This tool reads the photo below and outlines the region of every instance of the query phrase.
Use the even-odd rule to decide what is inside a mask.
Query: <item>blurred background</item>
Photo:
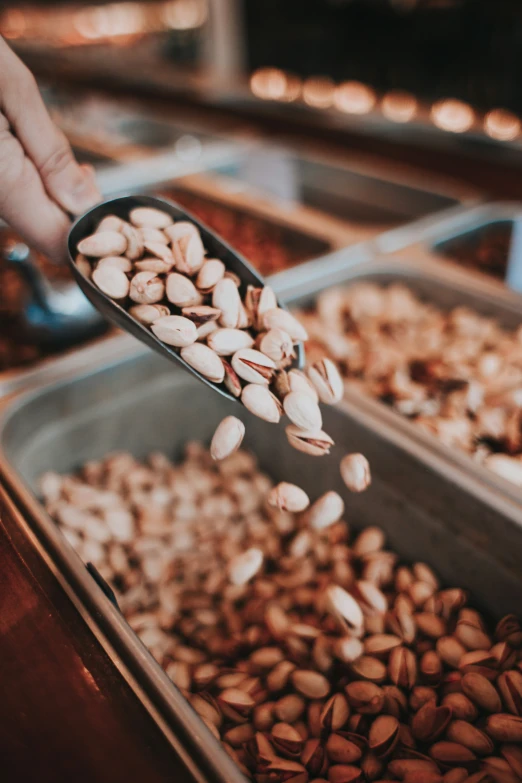
[[[277,274],[340,249],[375,242],[379,249],[396,248],[414,235],[400,233],[402,229],[442,215],[459,205],[522,199],[522,113],[521,70],[522,6],[515,0],[217,0],[163,0],[112,2],[40,2],[3,4],[0,11],[0,32],[35,74],[51,114],[69,138],[80,161],[94,164],[102,192],[108,196],[130,191],[162,194],[180,201],[231,242],[266,275]],[[21,313],[45,300],[45,287],[67,281],[67,272],[33,253],[25,266],[6,262],[10,246],[17,238],[0,225],[1,330],[0,369],[34,362],[41,354],[56,350],[56,343],[43,345],[37,329],[19,330],[16,345],[6,335]],[[444,234],[429,249],[452,262],[506,281],[515,220],[502,211],[462,242]],[[44,273],[38,282],[33,269]]]

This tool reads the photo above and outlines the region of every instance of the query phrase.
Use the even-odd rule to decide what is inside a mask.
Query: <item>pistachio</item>
[[[132,224],[140,228],[147,228],[164,229],[172,225],[173,221],[171,217],[167,213],[152,207],[136,207],[129,212],[129,219]]]
[[[295,353],[292,341],[289,335],[281,329],[272,329],[267,332],[261,333],[256,342],[256,347],[263,353],[270,358],[280,367],[288,366],[295,357]]]
[[[255,703],[249,694],[236,688],[230,688],[223,691],[218,695],[217,700],[219,706],[225,716],[236,723],[244,722],[253,709]]]
[[[120,229],[122,235],[127,239],[127,246],[125,253],[128,259],[132,261],[138,260],[144,254],[144,243],[138,230],[130,224],[125,221]]]
[[[103,267],[111,267],[116,268],[120,270],[125,273],[132,272],[132,263],[127,257],[123,256],[106,256],[98,261],[96,268],[99,269]],[[75,262],[78,263],[78,257]],[[89,268],[90,270],[90,263]]]
[[[277,751],[284,756],[299,757],[304,747],[304,742],[299,733],[290,724],[281,722],[273,725],[270,735],[272,743]]]
[[[341,461],[340,466],[340,470],[343,481],[348,489],[353,492],[361,492],[365,490],[371,482],[371,477],[369,464],[366,458],[359,453],[345,455]]]
[[[75,263],[81,274],[87,279],[91,278],[92,269],[91,264],[87,258],[81,254],[78,254],[75,259]],[[119,262],[125,263],[127,259],[120,257],[108,257],[111,258],[117,258]],[[126,270],[118,264],[113,265],[120,267],[124,271]]]
[[[321,726],[326,730],[335,732],[343,728],[349,718],[350,710],[348,703],[345,697],[342,693],[338,693],[329,698],[323,708],[320,717]]]
[[[360,768],[352,765],[339,764],[330,767],[328,774],[328,779],[329,783],[359,783],[362,779],[362,772]]]
[[[311,397],[317,404],[319,400],[316,390],[313,385],[304,373],[297,369],[292,369],[287,373],[288,389],[285,393],[296,392],[304,393]]]
[[[147,257],[135,262],[134,266],[135,270],[153,272],[157,274],[168,274],[173,266],[169,263],[157,257]]]
[[[240,350],[251,348],[255,342],[248,332],[239,329],[227,328],[219,328],[211,334],[208,339],[208,344],[219,356],[230,356]]]
[[[386,666],[380,661],[372,656],[362,655],[350,667],[352,674],[359,678],[380,684],[384,682],[387,675]]]
[[[305,510],[309,506],[310,502],[306,493],[296,485],[284,482],[280,482],[277,486],[273,487],[268,496],[267,501],[270,505],[281,510],[293,513],[298,513]],[[257,389],[259,387],[253,386]]]
[[[491,754],[494,749],[493,741],[483,732],[471,724],[465,721],[456,719],[452,721],[447,728],[447,739],[453,742],[459,743],[480,756]]]
[[[124,225],[124,221],[120,218],[115,215],[108,214],[99,223],[95,233],[114,232],[120,232]]]
[[[321,530],[337,522],[341,517],[344,512],[344,501],[337,492],[329,491],[323,495],[311,505],[307,515],[307,519],[310,526],[314,529]]]
[[[512,744],[504,744],[500,750],[503,757],[508,763],[513,772],[518,778],[522,778],[522,748]]]
[[[415,686],[411,692],[409,699],[409,704],[412,710],[417,712],[426,704],[431,701],[437,701],[437,693],[434,688],[427,686]]]
[[[273,291],[268,285],[261,288],[257,288],[249,285],[247,289],[245,300],[245,304],[253,325],[257,331],[263,330],[263,322],[264,314],[269,310],[277,308],[277,301]]]
[[[335,404],[343,398],[344,392],[344,386],[343,381],[335,364],[329,358],[324,358],[311,365],[308,370],[308,375],[314,386],[322,403],[331,405]]]
[[[363,655],[364,649],[360,640],[353,636],[344,636],[335,640],[332,647],[333,652],[336,658],[346,663],[352,663]],[[355,629],[359,632],[362,629]]]
[[[305,431],[292,424],[287,426],[285,430],[290,445],[297,450],[313,456],[321,456],[329,454],[331,448],[334,444],[332,439],[323,430],[313,430]]]
[[[101,291],[114,300],[123,299],[128,295],[130,288],[129,280],[123,271],[115,267],[109,266],[105,266],[94,270],[92,274],[92,280]]]
[[[197,327],[198,341],[202,342],[206,340],[211,333],[219,328],[217,325],[216,321],[209,320]],[[182,311],[186,308],[182,308]]]
[[[207,323],[216,321],[220,314],[220,311],[208,306],[203,305],[182,307],[182,315],[194,322],[197,328]]]
[[[326,677],[320,673],[313,670],[295,670],[291,675],[291,679],[294,686],[301,694],[310,699],[320,699],[326,697],[330,690],[330,685]]]
[[[246,348],[238,350],[233,356],[231,362],[233,368],[238,376],[249,383],[254,383],[268,385],[272,378],[275,370],[275,366],[271,359],[258,351]]]
[[[267,686],[270,691],[280,691],[286,688],[291,672],[296,668],[294,663],[284,660],[276,664],[276,665],[267,676],[266,680]]]
[[[383,531],[376,527],[368,527],[361,531],[354,542],[352,549],[355,557],[362,558],[367,555],[372,553],[377,552],[383,548],[385,541]]]
[[[78,243],[77,248],[78,252],[88,257],[97,258],[101,258],[109,256],[117,256],[123,254],[127,247],[127,241],[123,234],[118,231],[103,231],[84,238]]]
[[[424,681],[435,685],[439,683],[442,675],[442,663],[439,656],[435,650],[429,649],[422,655],[419,666],[420,672]]]
[[[146,241],[143,246],[146,251],[152,256],[162,260],[169,267],[169,271],[174,265],[174,257],[169,247],[161,242],[154,242]]]
[[[456,766],[468,768],[473,766],[476,761],[476,756],[470,749],[459,743],[447,741],[440,741],[432,746],[429,752],[434,761],[444,767],[451,767]]]
[[[499,713],[490,716],[486,719],[485,730],[488,735],[496,741],[510,743],[522,743],[522,717],[512,715],[508,713]]]
[[[522,647],[522,626],[519,620],[516,616],[511,614],[506,616],[500,620],[495,629],[495,637],[500,641],[505,641],[512,647],[516,649]]]
[[[421,707],[412,719],[411,728],[412,734],[414,738],[422,742],[433,743],[446,729],[452,717],[452,712],[450,707],[446,706],[436,706],[436,700],[430,700]]]
[[[231,583],[235,585],[243,585],[250,581],[260,569],[263,563],[263,554],[261,550],[257,548],[251,548],[240,554],[235,556],[229,564],[228,573]]]
[[[236,748],[239,748],[254,737],[254,729],[251,723],[245,723],[233,727],[223,734],[223,740],[227,743]],[[218,733],[218,739],[220,738]]]
[[[500,692],[502,699],[507,710],[515,715],[522,716],[522,673],[518,671],[514,670],[501,673],[497,680],[497,686]]]
[[[267,388],[256,383],[249,383],[243,389],[241,395],[241,399],[244,406],[252,413],[262,419],[271,423],[278,423],[282,414],[282,407],[278,399]]]
[[[332,733],[328,738],[326,745],[326,752],[330,761],[335,763],[350,764],[357,762],[361,759],[362,751],[358,745],[340,734]]]
[[[364,641],[364,647],[365,651],[368,655],[372,655],[376,657],[385,659],[394,648],[401,645],[402,641],[399,637],[391,634],[376,634],[367,637]]]
[[[212,293],[212,305],[221,311],[220,323],[222,327],[236,329],[239,325],[241,301],[237,286],[229,278],[223,278],[217,282]]]
[[[164,232],[170,242],[173,244],[177,242],[182,238],[199,235],[198,229],[196,225],[187,221],[180,221],[172,222],[164,228]]]
[[[458,668],[460,660],[466,651],[462,644],[453,636],[443,636],[437,640],[436,648],[439,655],[445,664],[453,668]]]
[[[230,364],[222,358],[222,362],[224,374],[224,384],[228,391],[235,397],[240,397],[242,392],[242,388],[240,380]]]
[[[224,276],[226,268],[223,262],[218,259],[207,259],[199,271],[196,280],[196,287],[202,294],[206,295],[211,293],[217,284]]]
[[[281,329],[287,333],[294,342],[305,341],[308,339],[308,334],[304,328],[294,316],[287,311],[276,307],[266,310],[263,314],[262,319],[264,328],[268,331],[271,329]]]
[[[412,651],[404,647],[396,647],[391,651],[389,659],[389,674],[393,683],[398,686],[410,689],[414,687],[417,677],[417,661]]]
[[[210,447],[210,452],[212,459],[219,461],[224,459],[236,451],[240,446],[244,437],[245,431],[245,426],[240,420],[232,416],[228,416],[220,422],[213,436]]]
[[[291,392],[284,397],[283,404],[285,412],[294,425],[303,430],[320,430],[322,426],[322,418],[320,409],[313,399],[303,392]]]
[[[172,250],[176,268],[180,272],[189,276],[195,275],[203,266],[205,257],[205,250],[199,232],[195,231],[180,238],[172,243]]]
[[[459,617],[455,631],[455,637],[469,650],[489,650],[492,645],[491,640],[481,627],[474,624],[474,622],[467,618]]]
[[[192,282],[186,277],[176,272],[168,274],[166,282],[166,295],[168,300],[173,304],[181,308],[196,306],[201,304],[201,296]]]
[[[498,672],[498,662],[496,658],[492,653],[481,650],[473,650],[463,654],[459,662],[459,670],[464,674],[470,672],[474,672],[484,675],[487,679],[494,680]]]
[[[151,242],[160,243],[165,245],[169,245],[169,239],[162,230],[151,227],[141,227],[137,229],[137,230],[140,237],[143,243],[147,242]]]
[[[382,715],[377,717],[370,728],[369,737],[369,749],[379,758],[384,758],[392,753],[399,739],[399,723],[396,717],[388,715]]]
[[[384,692],[380,687],[371,682],[359,681],[354,681],[345,686],[345,690],[349,705],[355,710],[362,714],[370,714],[375,715],[381,712],[384,702]]]
[[[165,286],[162,280],[153,273],[154,272],[139,272],[131,279],[130,284],[129,296],[135,302],[141,304],[154,304],[160,302],[164,295],[165,291]]]
[[[443,698],[442,705],[450,708],[454,718],[467,721],[468,722],[474,722],[478,715],[478,709],[468,697],[462,693],[457,692],[448,694]]]
[[[315,775],[320,773],[325,766],[326,759],[325,748],[319,739],[314,738],[306,740],[300,759],[302,764],[306,767],[307,771],[310,775]],[[321,783],[321,781],[318,777],[313,783]]]
[[[297,694],[288,694],[277,701],[274,707],[274,711],[279,720],[284,722],[293,723],[299,719],[305,709],[305,703],[302,697]]]
[[[167,315],[159,318],[151,324],[151,330],[159,340],[169,345],[177,347],[182,347],[189,346],[195,342],[197,338],[197,331],[194,323],[190,320],[181,316],[171,315]]]
[[[500,697],[494,686],[482,675],[474,672],[468,672],[462,677],[461,684],[462,692],[475,704],[487,712],[492,713],[497,713],[501,711],[502,707]]]
[[[224,380],[225,370],[222,361],[219,356],[207,346],[200,343],[195,343],[187,347],[181,349],[181,358],[194,369],[210,380],[216,383],[220,383]]]

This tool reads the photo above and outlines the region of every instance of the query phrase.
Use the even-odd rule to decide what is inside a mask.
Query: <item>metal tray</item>
[[[345,225],[346,237],[349,243],[373,236],[385,230],[477,199],[478,192],[455,183],[429,176],[429,181],[410,168],[387,164],[321,155],[305,149],[293,150],[258,144],[253,146],[232,165],[223,165],[218,168],[219,174],[243,185],[245,189],[251,188],[269,195],[278,202],[293,202],[337,219]]]
[[[0,473],[41,543],[107,641],[110,655],[116,654],[150,704],[153,716],[172,732],[209,781],[235,783],[244,780],[212,736],[94,581],[37,499],[37,478],[45,470],[70,471],[113,450],[128,449],[139,458],[156,449],[178,457],[186,440],[196,438],[208,442],[218,422],[232,411],[232,403],[217,395],[209,395],[208,390],[151,353],[139,350],[131,356],[79,375],[74,373],[56,383],[0,405]],[[352,416],[335,407],[325,410],[325,427],[338,441],[331,457],[315,460],[294,451],[287,443],[282,427],[273,427],[234,406],[233,414],[242,416],[247,426],[246,445],[256,453],[262,466],[274,479],[294,481],[307,488],[313,497],[331,488],[344,495],[354,529],[377,523],[385,529],[390,545],[406,559],[426,559],[440,574],[445,582],[471,589],[478,606],[495,617],[519,609],[522,599],[522,525],[474,495],[468,495],[453,477],[429,470],[414,455],[391,440],[379,422],[357,409]],[[373,482],[369,491],[361,495],[348,494],[337,469],[341,454],[358,449],[366,454],[372,463]]]
[[[465,247],[473,244],[482,232],[491,227],[506,226],[512,230],[522,217],[522,203],[514,202],[496,202],[472,207],[462,207],[451,210],[443,215],[393,231],[382,234],[375,242],[378,251],[397,255],[401,259],[406,253],[408,258],[422,265],[428,260],[444,265],[444,269],[466,274],[471,278],[486,280],[490,286],[504,289],[509,287],[509,283],[500,276],[493,275],[475,267],[462,264],[455,255],[454,249],[457,244]],[[513,235],[509,244],[512,250]]]
[[[337,253],[336,263],[323,269],[321,277],[307,278],[280,292],[289,308],[311,305],[320,292],[334,286],[366,281],[384,285],[398,281],[410,288],[421,298],[446,310],[464,305],[483,315],[496,318],[504,328],[513,329],[522,324],[522,297],[503,288],[493,288],[483,275],[471,276],[460,270],[443,271],[434,261],[427,259],[423,266],[400,258],[400,253],[392,261],[388,258],[375,259],[363,264],[342,264],[342,253]],[[514,519],[522,521],[522,489],[476,463],[467,454],[449,448],[383,403],[354,390],[348,390],[342,405],[354,414],[356,410],[365,411],[371,416],[379,419],[390,428],[386,435],[419,457],[429,467],[451,476],[467,491],[493,506],[500,504]]]

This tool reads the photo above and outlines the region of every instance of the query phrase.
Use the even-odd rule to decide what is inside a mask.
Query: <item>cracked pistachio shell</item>
[[[140,304],[132,306],[129,310],[129,314],[144,325],[150,325],[160,318],[170,315],[170,311],[165,305],[155,304],[150,305],[148,304]]]
[[[330,448],[335,444],[328,434],[321,430],[302,430],[294,424],[286,426],[285,430],[289,444],[297,450],[312,456],[322,456],[330,453]]]
[[[146,271],[139,272],[131,279],[129,295],[132,300],[141,304],[153,304],[159,302],[163,298],[165,291],[165,287],[164,283],[155,273]]]
[[[238,376],[249,383],[256,383],[264,385],[268,385],[272,380],[275,370],[275,365],[273,361],[260,352],[253,349],[239,349],[233,356],[231,362],[233,368]]]
[[[342,378],[335,364],[329,358],[323,358],[312,365],[308,370],[308,375],[316,390],[320,399],[323,403],[332,405],[338,402],[343,398],[344,390],[344,386]]]
[[[214,434],[211,442],[210,451],[212,459],[219,461],[224,459],[234,453],[240,446],[244,437],[245,431],[245,426],[242,421],[232,416],[228,416],[220,422]]]
[[[204,263],[205,251],[200,235],[197,233],[187,234],[172,244],[172,249],[175,260],[176,267],[180,272],[191,276],[195,274],[200,270]]]

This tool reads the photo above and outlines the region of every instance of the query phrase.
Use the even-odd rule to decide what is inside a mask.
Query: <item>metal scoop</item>
[[[237,274],[241,281],[241,294],[245,295],[248,284],[259,287],[266,285],[263,278],[253,269],[247,261],[218,236],[196,218],[178,205],[167,200],[145,195],[121,197],[105,201],[94,207],[74,223],[69,233],[68,242],[69,257],[74,277],[84,294],[107,320],[111,321],[122,330],[126,331],[169,360],[179,365],[216,391],[231,400],[237,401],[236,397],[229,393],[223,385],[218,385],[207,379],[184,361],[176,350],[162,342],[146,327],[133,318],[123,307],[106,295],[84,276],[74,262],[78,253],[77,246],[80,240],[92,234],[104,216],[111,214],[127,220],[130,211],[136,207],[152,207],[163,211],[172,216],[175,221],[189,221],[198,227],[204,245],[209,257],[221,259],[228,270]],[[304,366],[304,349],[301,342],[296,347],[297,358],[294,366],[300,367]],[[285,306],[278,301],[280,307]]]
[[[7,262],[13,266],[24,280],[30,292],[29,298],[20,316],[24,338],[49,350],[64,348],[101,334],[107,329],[107,323],[85,297],[72,281],[62,281],[51,283],[33,261],[30,248],[22,243],[14,243],[4,250],[4,256]]]

